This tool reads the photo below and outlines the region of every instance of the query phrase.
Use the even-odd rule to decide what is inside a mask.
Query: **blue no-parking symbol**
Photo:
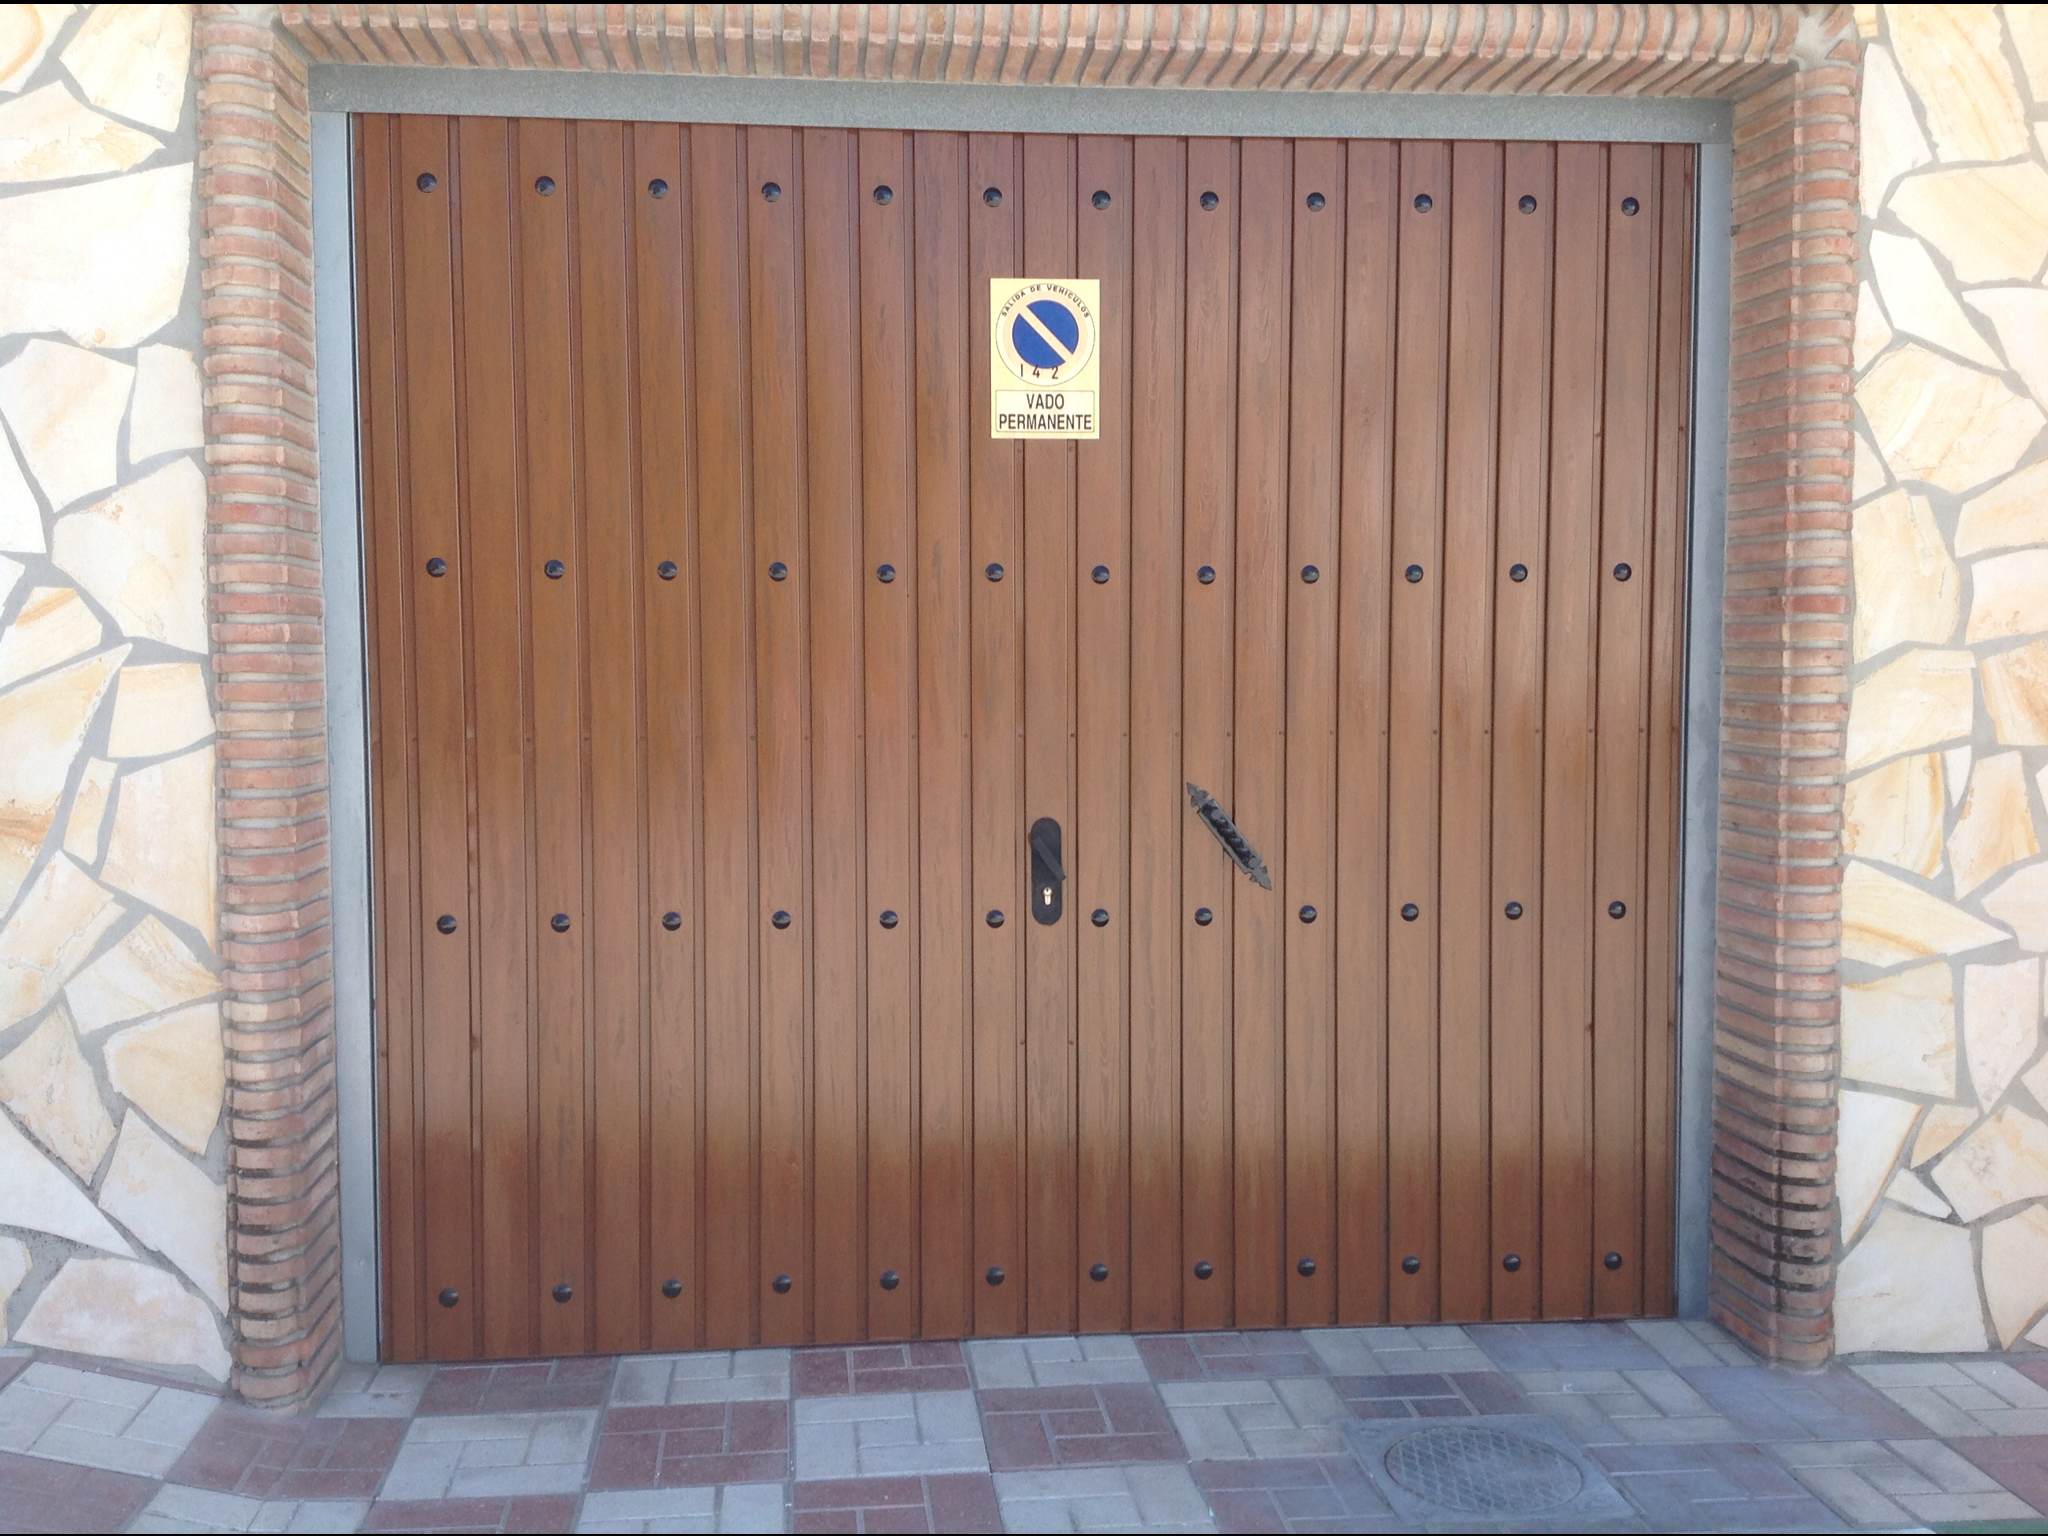
[[[1060,300],[1047,297],[1033,300],[1019,308],[1012,324],[1011,342],[1018,358],[1032,367],[1047,370],[1059,369],[1071,361],[1080,345],[1081,325],[1073,310]]]

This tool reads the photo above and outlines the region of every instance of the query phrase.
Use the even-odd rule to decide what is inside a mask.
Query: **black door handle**
[[[1031,909],[1035,920],[1044,925],[1057,924],[1063,911],[1063,888],[1066,877],[1061,855],[1062,834],[1059,822],[1046,816],[1032,823],[1029,835],[1032,871],[1032,890]]]

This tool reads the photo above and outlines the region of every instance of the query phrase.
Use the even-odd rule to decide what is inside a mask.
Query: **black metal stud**
[[[416,179],[416,185],[421,192],[432,192],[438,184],[436,176],[431,172],[422,172]]]
[[[1209,907],[1203,906],[1197,908],[1194,913],[1194,920],[1198,926],[1209,926],[1213,920],[1213,912]]]
[[[1213,191],[1204,191],[1201,195],[1199,201],[1201,208],[1206,211],[1213,211],[1219,204],[1219,195]]]
[[[682,918],[680,913],[676,911],[670,911],[663,914],[662,923],[663,928],[669,931],[679,930],[682,924]]]
[[[1107,909],[1098,907],[1091,914],[1091,923],[1098,928],[1107,926],[1110,920],[1110,915]]]
[[[1002,927],[1005,920],[1003,912],[999,910],[990,910],[985,917],[986,925],[993,929]]]
[[[566,573],[566,564],[559,559],[551,559],[545,562],[543,569],[547,578],[553,580],[560,580]]]
[[[657,567],[657,574],[663,581],[673,581],[677,575],[679,568],[676,562],[672,560],[663,560]]]
[[[647,189],[650,196],[656,199],[664,198],[668,194],[669,186],[665,179],[655,178],[648,183]]]
[[[1510,1252],[1504,1256],[1502,1262],[1502,1268],[1510,1274],[1518,1272],[1522,1264],[1522,1260],[1519,1254]]]
[[[1300,908],[1298,916],[1300,921],[1305,924],[1311,924],[1317,920],[1317,909],[1312,905],[1305,905]]]
[[[761,194],[765,201],[772,203],[778,201],[782,194],[782,190],[779,184],[773,181],[768,181],[761,186]]]
[[[1313,1277],[1317,1271],[1317,1263],[1313,1257],[1305,1256],[1298,1260],[1296,1268],[1298,1274],[1305,1278]]]
[[[1412,584],[1421,582],[1424,574],[1423,567],[1419,564],[1411,564],[1405,568],[1404,576],[1407,581]]]
[[[1200,1260],[1193,1267],[1193,1274],[1197,1279],[1206,1281],[1214,1276],[1214,1264],[1207,1260]]]
[[[1107,1281],[1111,1272],[1109,1266],[1098,1261],[1090,1267],[1089,1276],[1092,1281],[1099,1283]]]
[[[1526,581],[1529,573],[1526,565],[1518,562],[1510,567],[1509,574],[1511,581],[1519,583]]]
[[[1624,198],[1621,204],[1621,210],[1625,216],[1633,217],[1639,212],[1640,204],[1634,196]]]
[[[898,925],[899,915],[893,910],[885,910],[880,914],[879,921],[882,928],[892,930]]]
[[[993,1287],[1002,1285],[1006,1277],[1004,1269],[999,1266],[990,1266],[985,1273],[986,1284]]]
[[[683,1290],[683,1283],[679,1278],[671,1277],[663,1282],[660,1288],[664,1297],[673,1300],[680,1296]]]
[[[1409,1255],[1404,1257],[1401,1263],[1403,1274],[1412,1275],[1419,1273],[1421,1266],[1421,1261],[1419,1257],[1414,1255]]]
[[[1002,201],[1002,193],[999,188],[991,186],[984,189],[982,199],[985,205],[992,208],[999,206]]]
[[[1311,192],[1306,199],[1306,205],[1310,211],[1319,211],[1325,206],[1326,198],[1321,192]]]
[[[428,576],[437,578],[443,576],[447,569],[447,563],[444,558],[437,556],[427,560],[425,567]]]
[[[900,1274],[895,1270],[891,1269],[883,1271],[879,1278],[880,1287],[886,1291],[893,1291],[898,1288],[901,1282]]]
[[[559,933],[568,931],[571,926],[571,920],[567,913],[555,913],[550,921],[550,925],[555,932]]]
[[[1303,565],[1300,574],[1301,580],[1307,584],[1313,584],[1319,581],[1320,574],[1319,568],[1313,564]]]
[[[876,574],[879,581],[884,584],[891,584],[896,578],[896,569],[892,564],[884,563],[877,567]]]
[[[1092,568],[1091,579],[1097,584],[1108,584],[1111,575],[1109,566],[1099,564]]]
[[[1426,193],[1416,195],[1413,201],[1413,205],[1417,212],[1427,213],[1433,208],[1433,198]]]
[[[455,1287],[448,1287],[441,1290],[438,1294],[437,1300],[442,1307],[451,1309],[458,1305],[460,1298],[460,1292]]]
[[[1214,583],[1217,574],[1214,567],[1206,564],[1197,569],[1197,578],[1200,583],[1205,585]]]
[[[1609,903],[1608,914],[1612,919],[1619,919],[1626,915],[1626,905],[1622,902],[1618,900]]]
[[[780,582],[786,580],[788,573],[788,568],[785,562],[778,560],[771,563],[767,571],[772,581]]]
[[[1604,1267],[1610,1271],[1619,1271],[1623,1266],[1623,1257],[1619,1252],[1609,1251],[1603,1259]]]
[[[878,184],[873,191],[873,199],[877,204],[886,205],[893,200],[893,190],[888,184]]]
[[[772,1282],[772,1289],[779,1295],[788,1294],[793,1287],[793,1278],[787,1274],[778,1274]]]
[[[543,196],[551,196],[555,189],[555,181],[551,176],[541,175],[534,183],[536,192]]]
[[[1626,582],[1632,577],[1632,567],[1626,563],[1617,563],[1613,569],[1613,574],[1616,580]]]
[[[551,1294],[554,1301],[559,1304],[565,1304],[571,1301],[573,1297],[573,1288],[568,1282],[556,1284],[552,1289]]]
[[[778,909],[771,914],[771,923],[778,930],[787,929],[791,923],[791,916],[789,911]]]
[[[1400,915],[1404,921],[1414,922],[1419,918],[1419,907],[1416,903],[1410,902],[1403,905],[1400,911]]]
[[[453,915],[444,914],[437,919],[436,926],[439,932],[445,935],[454,933],[457,929],[457,921]]]
[[[1094,208],[1099,210],[1106,209],[1111,205],[1112,200],[1111,195],[1108,191],[1099,189],[1092,194],[1091,202]]]
[[[1517,920],[1522,916],[1524,911],[1523,904],[1518,901],[1509,901],[1504,908],[1505,916],[1511,920]]]
[[[1525,194],[1519,199],[1518,208],[1524,214],[1531,214],[1535,212],[1538,206],[1537,199],[1532,195]]]
[[[991,582],[1000,582],[1004,575],[1004,568],[1000,562],[991,562],[985,568],[985,578]]]

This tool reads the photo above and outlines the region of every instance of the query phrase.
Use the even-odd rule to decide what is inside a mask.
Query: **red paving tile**
[[[1351,1457],[1306,1457],[1193,1463],[1190,1469],[1195,1481],[1209,1501],[1219,1530],[1250,1533],[1300,1531],[1315,1529],[1358,1530],[1369,1528],[1368,1522],[1392,1520],[1392,1509],[1373,1487],[1360,1465]]]
[[[977,1473],[905,1477],[859,1478],[795,1483],[793,1497],[793,1526],[797,1532],[999,1532],[1003,1529],[992,1476]]]
[[[919,1391],[966,1390],[972,1385],[959,1343],[937,1341],[799,1351],[792,1357],[792,1394],[797,1397],[849,1395]]]
[[[986,1389],[978,1393],[990,1466],[994,1471],[1181,1460],[1186,1456],[1156,1389],[1140,1382],[1088,1386]]]
[[[550,1495],[436,1500],[379,1501],[372,1508],[362,1530],[373,1532],[487,1531],[533,1533],[569,1532],[574,1529],[579,1499],[573,1495]]]
[[[2048,1435],[1997,1437],[1967,1437],[1950,1440],[1945,1443],[2038,1511],[2048,1513]]]
[[[226,1404],[210,1417],[166,1477],[171,1482],[263,1499],[374,1498],[399,1451],[407,1427],[405,1420],[290,1416]]]
[[[149,1503],[161,1485],[155,1480],[0,1451],[0,1522],[15,1529],[56,1533],[120,1531]]]
[[[597,1438],[588,1488],[600,1490],[787,1481],[790,1475],[790,1420],[788,1404],[780,1400],[619,1408],[605,1413]]]
[[[501,1365],[453,1366],[437,1368],[424,1393],[418,1410],[420,1414],[462,1414],[553,1410],[598,1407],[604,1403],[611,1383],[614,1362],[609,1358],[577,1358]]]
[[[1288,1329],[1200,1334],[1144,1336],[1137,1339],[1137,1349],[1155,1382],[1320,1376],[1326,1372],[1299,1332]]]

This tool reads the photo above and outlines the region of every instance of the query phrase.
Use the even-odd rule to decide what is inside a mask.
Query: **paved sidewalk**
[[[2048,1507],[2048,1354],[1839,1363],[1813,1375],[1769,1371],[1707,1325],[1648,1322],[1030,1339],[437,1367],[350,1368],[316,1413],[286,1418],[73,1360],[0,1349],[0,1531],[917,1531],[1832,1530],[2040,1520]]]

